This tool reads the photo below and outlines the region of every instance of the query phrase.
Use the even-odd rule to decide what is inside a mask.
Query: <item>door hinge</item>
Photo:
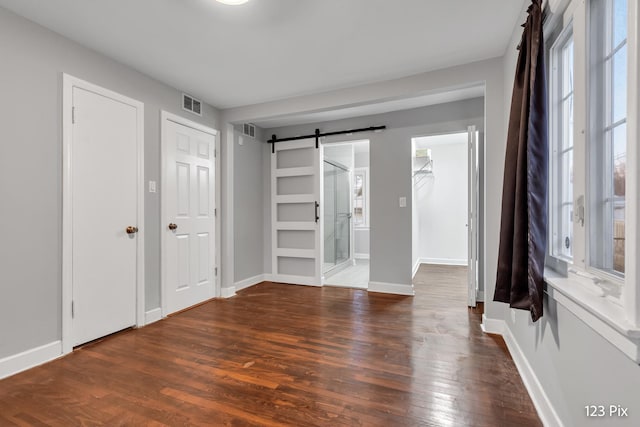
[[[214,274],[217,278],[218,273],[218,269],[216,266],[214,269]]]
[[[72,301],[71,306],[71,310],[72,318],[76,317],[75,316],[74,303],[74,301]]]
[[[72,124],[75,124],[75,107],[72,107]]]
[[[217,149],[214,149],[214,158],[218,157],[217,156]]]
[[[215,208],[214,211],[214,217],[217,217],[217,208]]]

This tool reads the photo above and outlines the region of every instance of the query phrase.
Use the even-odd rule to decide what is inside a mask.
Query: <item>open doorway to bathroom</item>
[[[369,279],[369,140],[325,144],[323,151],[323,193],[323,267],[324,285],[349,287],[367,289]]]

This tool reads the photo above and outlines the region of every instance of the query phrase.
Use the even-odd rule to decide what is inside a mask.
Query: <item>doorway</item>
[[[68,75],[63,75],[63,245],[62,340],[63,352],[68,353],[76,346],[133,326],[142,326],[144,322],[144,210],[143,176],[144,142],[143,104],[137,101]]]
[[[367,289],[369,279],[369,257],[368,198],[369,140],[343,142],[324,144],[323,157],[323,241],[324,245],[323,256],[323,266],[324,284],[330,286],[340,286]]]
[[[412,138],[413,210],[413,276],[421,269],[426,271],[434,266],[449,269],[452,276],[466,277],[459,285],[468,295],[468,306],[475,307],[479,288],[478,257],[479,171],[478,141],[479,133],[475,127],[471,127],[465,132]],[[423,282],[426,276],[421,274]]]

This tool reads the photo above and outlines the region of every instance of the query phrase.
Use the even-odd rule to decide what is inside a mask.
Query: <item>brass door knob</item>
[[[139,231],[137,227],[132,226],[128,226],[126,229],[126,233],[131,235],[137,233]]]
[[[171,223],[168,226],[168,228],[172,231],[176,230],[178,228],[177,224]]]

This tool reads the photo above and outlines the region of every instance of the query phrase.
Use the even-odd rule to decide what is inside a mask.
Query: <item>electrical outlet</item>
[[[154,181],[149,181],[149,193],[156,193],[156,182]]]
[[[401,208],[405,208],[407,205],[407,201],[406,197],[400,197],[399,200],[399,207]]]

